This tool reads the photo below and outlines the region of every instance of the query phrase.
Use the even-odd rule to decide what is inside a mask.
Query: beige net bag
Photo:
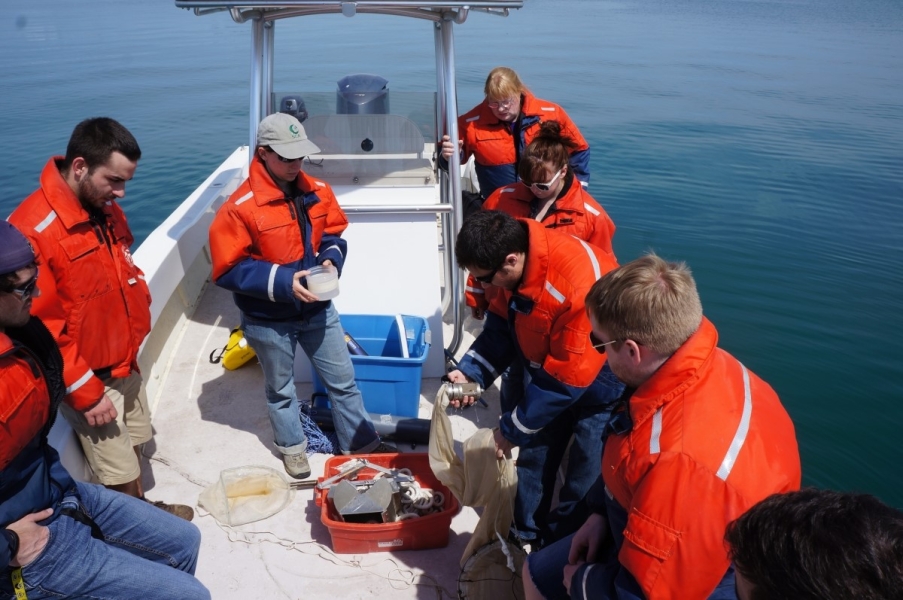
[[[218,481],[203,491],[199,498],[199,504],[224,525],[236,526],[264,519],[277,513],[287,506],[291,499],[290,487],[281,474],[272,468],[261,466],[243,466],[223,470]]]
[[[430,466],[437,478],[453,492],[462,505],[483,509],[480,519],[461,559],[462,571],[458,582],[460,598],[482,599],[491,598],[498,600],[524,597],[520,571],[526,554],[520,547],[506,540],[512,520],[517,483],[514,461],[510,459],[497,460],[492,429],[480,429],[463,443],[463,460],[455,454],[451,423],[446,413],[448,402],[445,385],[439,391],[434,406],[429,443]]]

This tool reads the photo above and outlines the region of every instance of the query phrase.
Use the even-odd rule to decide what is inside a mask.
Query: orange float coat
[[[628,403],[634,427],[628,433],[608,436],[603,455],[602,474],[606,489],[627,513],[627,524],[618,556],[620,565],[628,570],[648,598],[692,600],[707,598],[725,574],[730,564],[723,540],[727,524],[770,494],[798,490],[801,478],[800,460],[793,424],[773,389],[718,346],[714,324],[704,319],[698,331],[646,382],[638,387]]]
[[[139,347],[151,329],[150,293],[142,271],[133,263],[130,247],[134,240],[123,211],[116,201],[110,201],[101,208],[102,217],[92,218],[60,174],[57,162],[63,157],[54,157],[48,161],[40,177],[41,187],[25,199],[9,218],[32,242],[39,265],[38,287],[41,293],[33,299],[32,314],[41,318],[59,344],[65,364],[66,402],[78,411],[88,409],[100,400],[105,386],[95,373],[108,377],[125,377],[138,370],[137,357]]]
[[[210,227],[209,237],[213,266],[213,280],[220,286],[233,292],[236,304],[244,313],[256,318],[276,320],[296,319],[326,307],[330,302],[300,303],[291,291],[294,274],[330,260],[341,273],[347,253],[347,243],[340,236],[347,226],[348,222],[329,185],[300,171],[296,180],[298,198],[290,198],[275,184],[260,159],[255,157],[251,164],[248,178],[218,211]]]
[[[500,288],[492,301],[484,328],[460,362],[459,369],[471,379],[487,386],[508,366],[517,354],[522,355],[531,378],[522,399],[513,411],[502,415],[500,427],[506,439],[517,445],[524,445],[539,431],[570,406],[579,401],[589,405],[608,401],[608,388],[597,379],[606,358],[590,346],[588,337],[591,330],[584,303],[585,296],[597,279],[618,266],[611,255],[572,236],[548,230],[536,221],[521,219],[527,228],[529,243],[521,282],[514,292]]]
[[[589,182],[590,148],[582,134],[563,108],[556,104],[537,98],[524,89],[521,100],[521,113],[517,122],[511,123],[501,121],[495,116],[485,100],[458,119],[459,138],[463,143],[462,163],[474,156],[481,195],[486,198],[498,188],[518,181],[517,165],[524,148],[538,135],[542,122],[555,120],[560,124],[562,135],[571,139],[578,145],[571,153],[569,163],[576,177],[583,182]]]

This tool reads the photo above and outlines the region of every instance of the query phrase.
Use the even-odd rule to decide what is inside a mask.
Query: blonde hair
[[[597,323],[614,340],[631,339],[663,355],[670,356],[699,328],[702,318],[702,306],[691,271],[684,262],[668,262],[651,253],[611,271],[593,285],[586,299],[587,310]]]
[[[510,68],[502,66],[493,69],[487,77],[484,87],[484,92],[487,99],[491,101],[499,101],[515,96],[519,97],[525,88],[516,72]]]

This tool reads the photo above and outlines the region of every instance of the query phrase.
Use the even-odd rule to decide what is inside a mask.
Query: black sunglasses
[[[473,275],[474,279],[478,282],[487,284],[491,284],[497,272],[501,269],[503,265],[500,265],[487,274],[480,276]]]
[[[605,346],[613,344],[620,340],[612,340],[607,342],[603,342],[596,337],[592,331],[589,335],[590,342],[592,347],[597,350],[600,354],[605,353]]]
[[[9,293],[12,293],[18,296],[21,301],[24,301],[31,297],[36,287],[38,276],[38,270],[36,269],[33,277],[20,286],[9,289]]]
[[[271,153],[275,154],[278,160],[283,163],[290,163],[298,161],[303,161],[305,157],[292,158],[288,158],[284,157],[277,152],[271,148],[268,148]]]

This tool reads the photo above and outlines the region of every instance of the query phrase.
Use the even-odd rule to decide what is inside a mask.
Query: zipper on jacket
[[[290,212],[291,218],[297,222],[301,238],[301,242],[304,253],[299,260],[303,260],[308,253],[307,250],[308,239],[307,224],[309,221],[303,199],[303,192],[301,199],[296,203],[296,198],[285,197]]]

